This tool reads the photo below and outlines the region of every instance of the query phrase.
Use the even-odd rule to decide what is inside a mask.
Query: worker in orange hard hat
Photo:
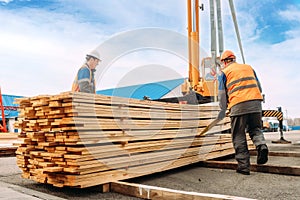
[[[258,153],[257,158],[257,164],[265,164],[268,160],[268,148],[262,132],[262,125],[261,121],[262,115],[262,107],[261,103],[263,99],[261,93],[262,91],[260,83],[253,68],[250,65],[237,63],[235,54],[231,50],[226,50],[221,56],[221,62],[224,67],[219,78],[219,92],[218,94],[221,111],[219,112],[218,119],[224,119],[226,110],[229,109],[230,113],[231,123],[232,139],[235,151],[235,157],[238,162],[237,172],[242,174],[249,175],[250,173],[250,155],[248,149],[246,137],[246,129],[256,147]]]
[[[235,59],[236,57],[232,51],[228,50],[226,50],[226,52],[225,50],[221,56],[221,60],[220,58],[221,62],[222,62],[227,59]]]
[[[95,50],[93,50],[93,51],[86,55],[86,61],[84,65],[79,69],[76,77],[73,83],[72,87],[72,91],[79,92],[92,93],[96,93],[96,85],[94,75],[97,66],[101,60],[99,52]]]

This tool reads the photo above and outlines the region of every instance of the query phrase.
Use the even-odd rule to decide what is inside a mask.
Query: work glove
[[[224,118],[226,115],[226,110],[221,110],[218,115],[217,119],[220,120],[224,119]]]

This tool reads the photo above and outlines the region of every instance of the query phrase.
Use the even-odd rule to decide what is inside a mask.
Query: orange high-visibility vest
[[[80,90],[80,88],[78,82],[78,75],[77,75],[74,80],[73,82],[71,91],[74,92],[79,92]]]
[[[80,92],[80,88],[78,82],[78,73],[77,74],[74,81],[73,80],[72,89],[71,91],[74,92]],[[90,70],[88,66],[85,64],[77,71],[79,72],[81,69],[85,67],[89,69],[90,75],[90,83],[92,80],[92,70]],[[95,79],[94,81],[94,86],[95,84]]]
[[[229,109],[233,106],[239,103],[251,100],[262,100],[263,98],[260,91],[254,72],[251,66],[244,64],[232,63],[223,70],[224,73],[226,77],[226,85],[228,97],[228,109]]]

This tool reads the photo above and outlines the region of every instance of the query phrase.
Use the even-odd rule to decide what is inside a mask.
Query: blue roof
[[[101,94],[109,96],[116,96],[130,98],[141,99],[145,96],[149,97],[151,99],[159,99],[180,85],[184,82],[184,78],[179,78],[181,79],[177,79],[171,80],[152,83],[143,84],[130,86],[122,87],[97,91],[97,94]]]
[[[22,98],[22,96],[11,95],[3,94],[2,93],[2,97],[3,105],[6,106],[18,107],[19,106],[18,104],[14,104],[16,98]]]
[[[18,117],[18,113],[17,109],[19,105],[14,103],[16,98],[22,98],[22,96],[11,95],[3,94],[2,95],[2,102],[3,102],[5,118],[13,118]],[[2,114],[0,116],[1,121],[2,119]],[[1,113],[1,109],[0,112]]]

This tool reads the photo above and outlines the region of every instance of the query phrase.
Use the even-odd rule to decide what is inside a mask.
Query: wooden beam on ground
[[[270,151],[268,155],[271,156],[289,157],[300,157],[300,152],[294,151]],[[250,151],[250,155],[256,156],[257,154],[258,153],[254,150],[255,151]]]
[[[117,181],[118,182],[112,182],[111,185],[111,191],[114,192],[135,197],[146,199],[155,199],[164,200],[168,199],[187,200],[230,200],[250,200],[247,198],[239,197],[224,195],[193,192],[189,192],[185,191],[171,189],[153,186],[144,185],[140,184]]]
[[[288,175],[294,175],[299,176],[300,174],[300,166],[289,166],[273,165],[269,164],[261,165],[251,163],[250,170],[251,171],[269,173],[279,174]],[[201,165],[199,166],[214,168],[227,169],[231,169],[236,170],[237,168],[237,164],[236,162],[218,161],[203,161],[199,163]]]
[[[16,154],[17,147],[1,147],[0,145],[0,157],[1,157],[5,156],[3,157],[10,156],[15,156]]]

